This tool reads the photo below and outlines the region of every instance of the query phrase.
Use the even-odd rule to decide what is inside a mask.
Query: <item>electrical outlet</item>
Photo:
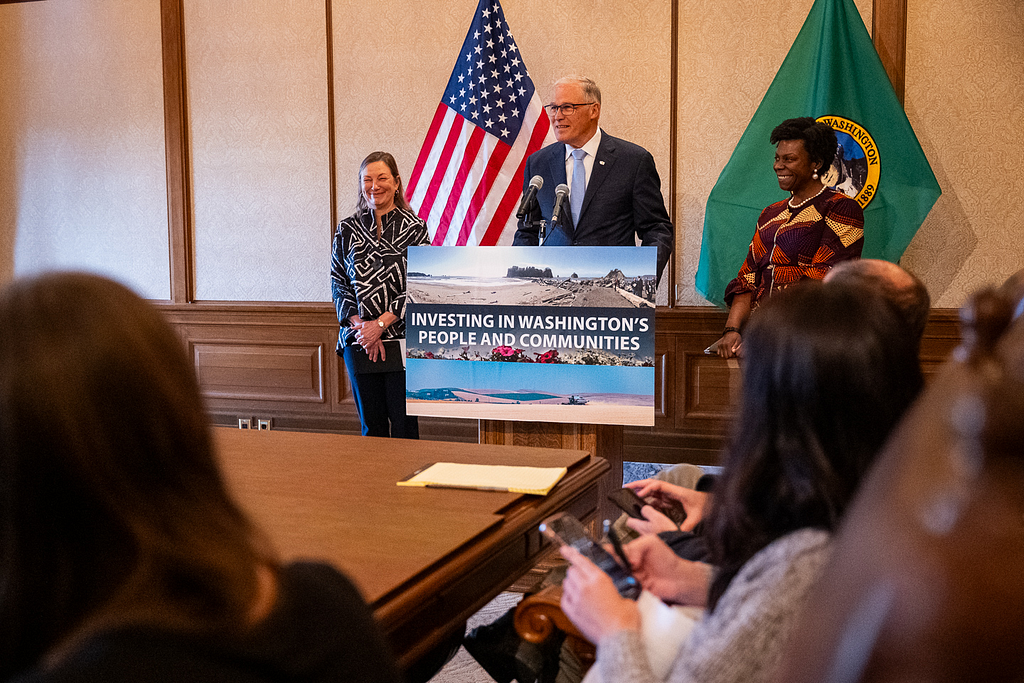
[[[238,418],[238,429],[252,429],[252,422],[251,418]]]
[[[257,419],[258,430],[271,430],[271,419],[267,419]]]

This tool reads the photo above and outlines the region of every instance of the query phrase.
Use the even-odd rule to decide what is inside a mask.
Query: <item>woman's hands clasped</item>
[[[352,316],[349,321],[356,332],[356,341],[366,352],[369,358],[373,362],[386,360],[385,348],[381,338],[385,329],[379,325],[377,320],[364,321],[358,316]]]

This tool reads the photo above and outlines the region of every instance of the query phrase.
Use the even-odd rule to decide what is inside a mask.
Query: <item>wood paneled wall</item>
[[[359,424],[344,368],[334,351],[338,326],[331,304],[204,303],[196,301],[194,234],[184,66],[183,0],[160,0],[162,22],[172,302],[164,308],[192,356],[210,412],[217,423],[233,425],[240,418],[270,419],[274,428],[318,430],[357,433]],[[715,463],[730,424],[740,385],[738,364],[703,354],[703,350],[719,336],[726,314],[712,307],[681,306],[658,309],[656,332],[656,426],[625,429],[625,459],[635,461]],[[906,0],[873,0],[873,28],[875,39],[897,91],[902,96],[905,70]],[[935,309],[921,351],[926,372],[946,357],[959,340],[955,309]],[[477,441],[478,421],[422,418],[420,431],[425,438]],[[678,4],[672,1],[672,53],[671,131],[670,205],[674,210],[677,106]],[[328,5],[328,27],[332,16]]]
[[[326,304],[198,305],[164,305],[165,313],[181,337],[195,365],[208,408],[216,424],[237,425],[239,418],[271,419],[272,428],[358,433],[360,425],[343,364],[335,352],[338,327],[333,306]],[[656,424],[654,428],[626,427],[624,439],[624,460],[646,462],[715,464],[729,428],[740,387],[739,364],[703,354],[705,348],[719,337],[726,313],[706,306],[658,309],[656,321]],[[922,345],[922,365],[927,375],[934,371],[960,341],[956,310],[934,308]],[[459,441],[478,441],[478,421],[421,417],[421,432],[424,438]]]

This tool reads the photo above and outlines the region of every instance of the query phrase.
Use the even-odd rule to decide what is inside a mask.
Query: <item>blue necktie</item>
[[[572,182],[570,190],[570,204],[573,220],[573,224],[574,230],[578,223],[585,193],[586,181],[585,168],[583,162],[586,152],[581,149],[574,149],[571,153],[574,159]]]

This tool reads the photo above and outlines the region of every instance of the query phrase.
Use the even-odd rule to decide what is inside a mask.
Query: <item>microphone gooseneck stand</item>
[[[546,229],[547,223],[545,219],[542,218],[536,221],[530,219],[526,219],[525,224],[528,227],[538,226],[538,246],[543,246],[546,236]]]

